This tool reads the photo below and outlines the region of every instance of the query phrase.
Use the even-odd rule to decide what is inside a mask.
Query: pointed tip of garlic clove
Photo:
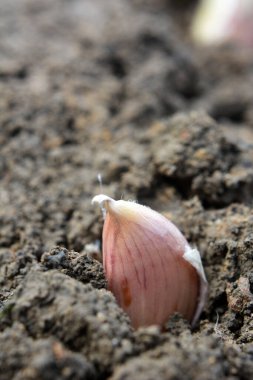
[[[97,204],[99,205],[101,209],[111,213],[111,214],[115,214],[120,215],[127,220],[131,221],[129,220],[135,221],[138,217],[139,211],[145,209],[149,210],[149,208],[145,206],[141,205],[139,205],[134,201],[117,200],[117,201],[112,198],[108,196],[103,194],[99,194],[92,199],[92,205]]]
[[[104,207],[106,202],[110,202],[115,201],[110,197],[108,196],[103,194],[99,194],[99,195],[94,196],[91,202],[93,204],[91,205],[97,204],[102,207]]]
[[[109,204],[112,204],[110,203],[115,202],[114,200],[106,195],[102,194],[100,194],[94,197],[93,198],[91,202],[93,204],[91,205],[98,204],[102,212],[103,218],[105,221],[106,213],[109,209]]]

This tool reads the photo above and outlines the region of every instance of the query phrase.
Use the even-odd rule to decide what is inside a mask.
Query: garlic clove
[[[241,46],[253,47],[253,29],[252,25],[253,7],[253,0],[200,0],[196,13],[193,18],[191,29],[191,33],[194,40],[198,43],[207,45],[224,43],[225,42],[235,42]]]
[[[105,219],[103,231],[103,264],[109,287],[119,304],[128,314],[134,327],[146,326],[154,324],[163,325],[173,313],[178,312],[191,322],[195,324],[203,307],[206,296],[207,284],[199,253],[196,249],[192,249],[176,226],[160,214],[147,207],[135,203],[121,200],[117,201],[103,194],[93,197],[92,203],[98,203],[105,211]]]

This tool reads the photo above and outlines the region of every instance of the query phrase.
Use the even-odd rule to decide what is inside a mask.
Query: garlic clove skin
[[[199,252],[191,248],[182,234],[175,225],[154,210],[136,203],[120,200],[116,201],[103,194],[93,197],[92,204],[97,203],[106,211],[103,232],[103,264],[109,287],[119,304],[129,316],[134,327],[154,325],[164,325],[170,316],[178,312],[194,325],[199,317],[205,301],[207,290],[207,284]]]

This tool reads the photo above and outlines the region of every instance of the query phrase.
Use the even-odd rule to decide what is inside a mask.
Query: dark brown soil
[[[1,0],[0,15],[0,282],[0,380],[102,379],[123,380],[141,379],[188,380],[237,380],[253,379],[253,66],[253,52],[241,47],[197,48],[188,41],[185,29],[189,14],[175,8],[171,1],[105,0]],[[179,315],[170,319],[163,332],[154,326],[133,331],[127,317],[107,290],[101,262],[101,243],[102,217],[91,205],[91,198],[100,192],[97,173],[103,176],[103,192],[115,198],[135,199],[161,212],[178,225],[192,245],[200,250],[209,284],[209,297],[197,327],[193,331]]]

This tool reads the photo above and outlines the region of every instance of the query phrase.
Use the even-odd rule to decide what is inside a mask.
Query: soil
[[[178,9],[174,2],[163,0],[71,0],[39,1],[33,0],[1,0],[0,9],[0,146],[0,379],[30,380],[51,379],[172,380],[197,379],[244,380],[253,378],[253,136],[253,53],[246,48],[229,45],[213,48],[199,48],[190,42],[185,28],[193,2],[187,2]],[[164,331],[155,326],[133,330],[127,317],[108,290],[101,262],[102,215],[90,205],[92,197],[101,192],[97,174],[102,174],[104,193],[115,198],[136,199],[162,213],[179,227],[192,245],[200,250],[209,285],[209,296],[198,325],[193,329],[177,314],[169,320]]]

